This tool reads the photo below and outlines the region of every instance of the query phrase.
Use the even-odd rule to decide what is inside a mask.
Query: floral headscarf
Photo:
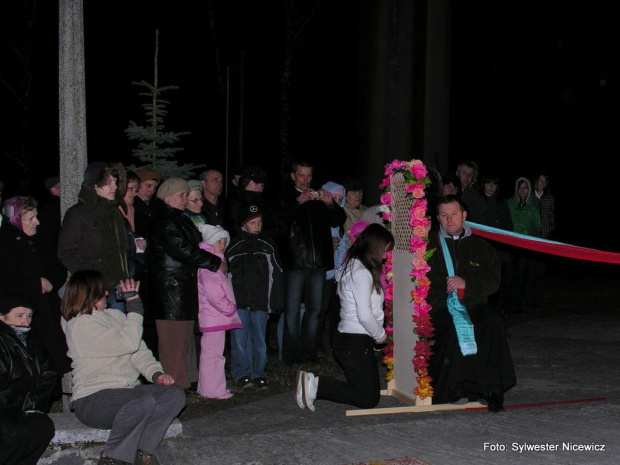
[[[10,223],[21,231],[23,231],[22,224],[22,210],[26,201],[29,197],[21,196],[17,196],[8,199],[5,201],[2,212],[9,220]]]

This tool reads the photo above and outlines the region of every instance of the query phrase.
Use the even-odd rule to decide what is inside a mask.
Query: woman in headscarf
[[[34,314],[32,327],[38,341],[51,358],[55,370],[61,375],[71,370],[70,361],[66,354],[67,348],[63,332],[60,326],[60,299],[55,291],[63,284],[66,278],[66,272],[58,261],[50,263],[43,260],[36,239],[37,229],[39,225],[37,203],[33,197],[16,196],[6,200],[3,209],[4,219],[0,228],[0,291],[21,293],[31,301]],[[61,396],[60,383],[58,383],[56,395]]]

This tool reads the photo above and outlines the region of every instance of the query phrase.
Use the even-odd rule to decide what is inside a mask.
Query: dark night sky
[[[618,79],[618,5],[617,1],[563,2],[465,0],[453,2],[450,160],[453,167],[464,158],[477,160],[483,170],[494,169],[503,177],[505,195],[512,191],[513,178],[541,169],[548,170],[553,179],[561,225],[568,237],[573,229],[587,227],[591,235],[604,236],[608,230],[603,221],[584,221],[585,211],[590,219],[606,213],[607,204],[592,201],[592,192],[600,199],[611,184],[600,174],[617,172],[620,167],[615,140],[620,121]],[[132,81],[152,81],[155,28],[160,28],[160,84],[180,86],[167,96],[171,101],[167,130],[193,132],[183,140],[184,160],[223,167],[225,147],[225,94],[218,86],[218,72],[206,1],[180,0],[176,2],[130,1],[119,11],[105,2],[85,2],[88,140],[89,159],[121,160],[130,164],[132,146],[123,132],[130,119],[143,124],[142,102]],[[356,17],[360,2],[345,0],[327,2],[298,52],[292,101],[292,151],[298,158],[315,158],[320,181],[354,158],[356,95]],[[225,83],[227,63],[231,66],[231,101],[234,107],[238,98],[236,74],[243,49],[244,81],[244,161],[259,163],[270,169],[277,167],[279,142],[279,71],[283,50],[282,12],[277,1],[214,1],[215,38],[223,67],[218,71]],[[56,170],[57,119],[57,1],[43,2],[37,49],[35,118],[38,126],[33,149],[37,158],[32,177],[37,183]],[[232,111],[231,160],[237,156],[237,125]],[[2,124],[2,140],[9,140],[14,127]],[[14,68],[15,62],[8,58],[3,60],[2,73]],[[0,89],[0,103],[10,100]],[[600,180],[597,191],[589,185]],[[5,26],[9,20],[5,15],[0,25]],[[12,33],[4,27],[4,36]],[[0,53],[7,55],[4,45]]]

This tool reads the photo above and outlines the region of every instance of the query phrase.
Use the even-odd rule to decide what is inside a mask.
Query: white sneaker
[[[303,400],[305,404],[310,410],[314,412],[315,408],[313,403],[316,398],[317,391],[319,378],[312,373],[303,372],[302,378],[303,394]]]
[[[303,376],[306,372],[301,370],[297,370],[296,375],[296,384],[295,399],[297,404],[301,409],[305,408],[303,397]]]

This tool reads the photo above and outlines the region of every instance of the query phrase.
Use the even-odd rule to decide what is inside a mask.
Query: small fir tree
[[[143,164],[139,166],[132,165],[128,168],[135,170],[146,167],[152,168],[161,173],[163,178],[176,177],[187,179],[195,176],[195,171],[205,165],[186,164],[180,165],[174,156],[184,148],[174,146],[182,136],[192,134],[188,132],[165,132],[164,119],[168,113],[167,106],[171,102],[161,98],[162,93],[179,88],[175,86],[158,87],[158,55],[159,43],[158,39],[159,31],[156,31],[154,69],[154,85],[143,80],[139,82],[132,82],[132,84],[145,88],[147,92],[140,92],[140,96],[148,97],[149,102],[142,104],[146,114],[147,126],[140,126],[131,120],[125,131],[129,139],[139,141],[138,147],[132,151],[133,156],[138,158]]]

